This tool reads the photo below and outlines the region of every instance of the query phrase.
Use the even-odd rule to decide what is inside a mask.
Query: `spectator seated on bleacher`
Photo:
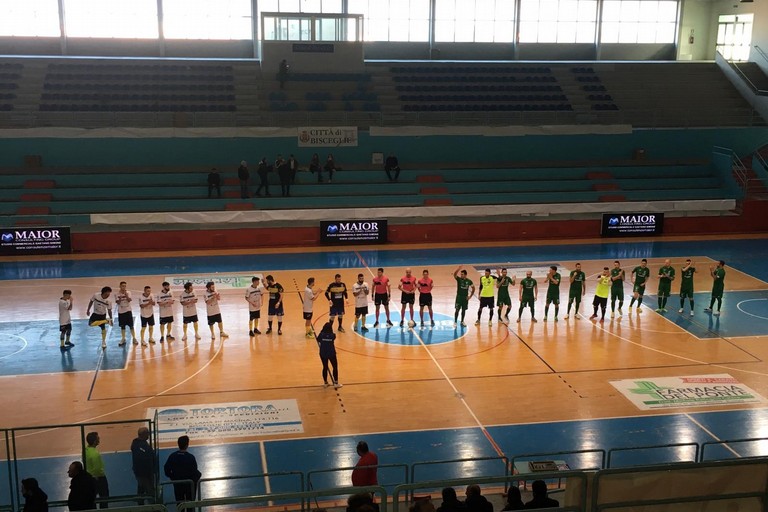
[[[447,487],[442,490],[442,504],[437,508],[437,512],[466,512],[467,509],[465,504],[458,499],[455,489],[451,487]]]
[[[409,512],[435,512],[435,507],[431,500],[431,496],[426,496],[424,497],[415,497],[413,502],[409,508]]]
[[[401,171],[397,157],[391,152],[386,159],[385,164],[385,171],[387,175],[390,182],[398,181],[399,176]]]
[[[559,501],[549,498],[547,494],[548,494],[546,482],[542,480],[537,480],[532,483],[532,489],[533,499],[525,504],[525,509],[538,509],[559,507]]]
[[[379,505],[373,501],[373,496],[369,493],[359,493],[348,497],[347,503],[346,512],[379,512]]]
[[[482,495],[480,486],[476,484],[471,484],[466,489],[466,497],[465,504],[468,512],[493,512],[493,505]]]
[[[507,511],[522,510],[525,508],[519,488],[515,486],[511,486],[506,494],[506,498],[505,505],[501,511]]]
[[[221,178],[216,168],[212,168],[208,175],[207,179],[208,191],[208,198],[211,198],[213,190],[216,190],[217,197],[221,198]]]

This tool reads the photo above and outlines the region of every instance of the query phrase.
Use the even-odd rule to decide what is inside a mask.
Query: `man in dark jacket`
[[[174,484],[174,488],[175,498],[177,502],[191,501],[196,498],[196,494],[197,485],[201,477],[195,457],[187,451],[190,439],[185,435],[178,438],[178,450],[169,456],[164,466],[165,475],[172,481],[187,480],[191,480],[195,484],[184,483]]]
[[[221,198],[221,178],[216,168],[212,168],[208,175],[207,179],[208,189],[208,198],[212,198],[212,192],[215,190],[217,194],[217,197]]]
[[[525,509],[533,509],[554,508],[559,507],[559,501],[552,499],[547,496],[548,492],[546,482],[542,480],[537,480],[532,483],[531,489],[532,488],[533,499],[525,504]]]
[[[70,492],[67,501],[69,511],[91,510],[96,508],[96,499],[97,491],[95,479],[84,469],[82,462],[78,461],[73,461],[68,468],[68,475],[71,479],[70,488]]]
[[[132,463],[132,469],[137,481],[137,494],[141,496],[150,496],[155,499],[154,453],[148,441],[150,434],[148,427],[141,427],[138,431],[138,436],[133,440],[131,445]]]
[[[493,505],[482,495],[480,486],[476,484],[472,484],[467,487],[465,504],[468,512],[493,512]]]
[[[264,187],[266,196],[270,196],[269,190],[268,177],[270,171],[270,167],[267,162],[266,157],[263,157],[258,165],[257,172],[260,182],[260,184],[256,192],[256,196],[261,196],[261,191]]]
[[[244,159],[240,164],[238,171],[238,178],[240,182],[240,190],[242,199],[247,199],[249,196],[248,187],[248,183],[250,176],[246,161]]]
[[[386,159],[385,164],[385,171],[388,177],[389,181],[397,181],[399,177],[401,171],[397,157],[391,152]],[[394,172],[394,177],[392,176]]]
[[[40,489],[38,482],[35,478],[26,478],[21,481],[21,488],[25,501],[23,509],[23,512],[48,512],[48,497],[46,493]]]

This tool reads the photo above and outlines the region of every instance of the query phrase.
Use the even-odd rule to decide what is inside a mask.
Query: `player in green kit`
[[[678,313],[682,314],[684,311],[684,301],[686,297],[689,299],[690,305],[690,316],[694,316],[694,285],[693,280],[696,270],[691,260],[687,259],[681,271],[680,303],[680,307]]]
[[[519,295],[519,299],[520,303],[517,322],[519,323],[521,320],[522,313],[526,305],[529,306],[532,317],[532,322],[537,322],[535,315],[535,303],[537,299],[538,289],[536,280],[532,278],[532,271],[526,271],[526,277],[521,280]]]
[[[498,270],[498,278],[496,282],[496,286],[498,289],[497,306],[498,304],[498,315],[499,321],[508,324],[509,322],[509,312],[511,308],[511,300],[508,287],[511,285],[514,286],[516,281],[516,276],[508,277],[507,273],[507,269],[503,268]],[[508,306],[504,315],[502,318],[503,306]]]
[[[631,299],[629,307],[630,311],[636,300],[637,302],[637,312],[638,314],[642,312],[641,307],[646,285],[650,275],[650,270],[647,266],[647,259],[642,259],[640,265],[634,268],[632,272],[633,292],[633,298]]]
[[[610,270],[611,286],[610,294],[611,298],[611,318],[615,316],[616,303],[617,299],[619,303],[618,311],[620,317],[623,315],[622,309],[624,300],[624,289],[623,285],[625,278],[625,271],[620,267],[620,263],[617,259],[614,263],[614,268]]]
[[[469,301],[474,294],[475,290],[473,282],[467,278],[467,270],[461,270],[461,276],[459,277],[460,266],[454,271],[453,276],[457,284],[457,292],[455,304],[454,327],[457,326],[459,311],[461,311],[461,326],[466,328],[466,324],[464,320]]]
[[[656,311],[657,312],[667,313],[666,304],[671,292],[671,286],[672,282],[675,278],[675,270],[670,264],[670,260],[666,259],[663,266],[659,270],[658,276],[659,280],[657,297],[658,299],[658,307]]]
[[[724,269],[725,265],[724,261],[720,260],[716,268],[711,266],[710,267],[710,274],[713,279],[713,283],[710,306],[703,311],[707,312],[711,312],[716,300],[718,304],[717,310],[713,314],[717,316],[721,314],[720,313],[724,288],[724,280],[726,273]]]
[[[554,304],[555,308],[554,317],[554,321],[557,323],[558,319],[560,296],[560,290],[561,274],[557,272],[557,265],[552,265],[546,277],[548,284],[545,306],[544,316],[544,320],[546,323],[550,304]]]
[[[581,269],[581,263],[576,263],[575,270],[571,271],[569,278],[570,282],[569,291],[569,295],[567,311],[565,318],[568,319],[570,314],[571,308],[575,301],[574,319],[579,319],[579,308],[582,298],[585,294],[586,288],[586,275]]]

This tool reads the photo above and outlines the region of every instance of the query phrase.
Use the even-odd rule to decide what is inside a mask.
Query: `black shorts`
[[[368,313],[368,306],[364,306],[362,307],[356,307],[355,310],[355,316],[366,316]]]
[[[69,323],[68,324],[60,325],[60,332],[63,334],[71,334],[72,330],[72,325],[73,324]]]
[[[343,316],[345,312],[345,307],[344,302],[334,302],[330,306],[329,316],[332,317],[339,316]]]
[[[302,314],[304,320],[311,320],[313,315],[313,312],[303,312],[303,316]]]
[[[140,316],[141,326],[142,327],[149,326],[153,326],[155,325],[155,321],[154,314],[153,316],[147,317]]]
[[[480,309],[486,307],[490,308],[494,308],[494,297],[481,297],[483,296],[479,297],[480,305]]]
[[[608,298],[606,297],[601,297],[595,296],[593,300],[593,306],[598,306],[602,308],[605,308],[607,304]]]
[[[174,317],[172,316],[162,317],[161,315],[160,320],[160,325],[171,324],[173,323],[174,319]]]
[[[222,323],[222,317],[220,313],[219,314],[209,315],[207,317],[207,322],[209,326],[218,323]]]
[[[385,293],[383,294],[375,293],[374,296],[374,304],[378,306],[379,305],[383,305],[387,306],[389,302],[389,295]]]
[[[415,302],[415,293],[410,293],[402,292],[401,297],[401,304],[414,304]]]
[[[128,327],[132,327],[134,322],[133,313],[131,312],[126,312],[124,313],[118,313],[118,324],[120,328]]]
[[[93,325],[96,322],[98,322],[106,320],[107,315],[105,314],[99,314],[93,313],[89,318],[89,325]]]
[[[198,321],[198,316],[196,313],[195,315],[189,316],[184,316],[183,319],[183,323],[186,324],[193,323],[197,323]]]
[[[419,306],[423,307],[427,306],[431,307],[432,305],[433,300],[432,295],[431,293],[421,293],[419,296]]]
[[[255,310],[257,311],[249,311],[249,319],[251,320],[255,320],[260,319],[260,310]]]
[[[284,315],[284,311],[282,303],[281,303],[279,307],[275,307],[275,305],[274,304],[270,302],[268,306],[268,315],[271,316],[282,316]]]

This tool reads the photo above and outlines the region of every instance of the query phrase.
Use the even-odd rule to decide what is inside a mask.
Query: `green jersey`
[[[713,283],[712,294],[717,296],[718,295],[722,295],[724,288],[724,280],[726,272],[725,272],[724,268],[716,268],[713,272]]]
[[[473,286],[473,282],[469,279],[456,276],[455,279],[457,283],[457,289],[456,302],[459,303],[461,302],[466,303],[468,300],[469,289]]]
[[[646,284],[650,275],[650,270],[648,267],[638,266],[632,271],[635,276],[634,284],[638,287],[645,287]]]
[[[511,304],[511,301],[508,287],[513,284],[512,279],[508,276],[503,276],[498,279],[498,304]]]
[[[579,296],[581,296],[584,283],[586,279],[586,274],[582,271],[574,270],[570,272],[570,277],[571,281],[570,286],[570,294],[576,294]]]
[[[659,290],[663,290],[668,291],[671,289],[671,284],[674,279],[675,275],[675,269],[671,266],[662,266],[659,270],[659,284],[658,286]]]
[[[683,268],[681,271],[681,291],[686,291],[693,292],[694,286],[694,275],[696,271],[695,267],[690,266],[687,268]]]
[[[534,300],[534,290],[537,286],[537,281],[531,277],[526,277],[521,280],[520,284],[522,293],[522,300]]]
[[[611,291],[615,292],[623,290],[623,283],[625,275],[623,269],[617,268],[613,268],[610,272],[610,277],[612,281],[611,286]]]

